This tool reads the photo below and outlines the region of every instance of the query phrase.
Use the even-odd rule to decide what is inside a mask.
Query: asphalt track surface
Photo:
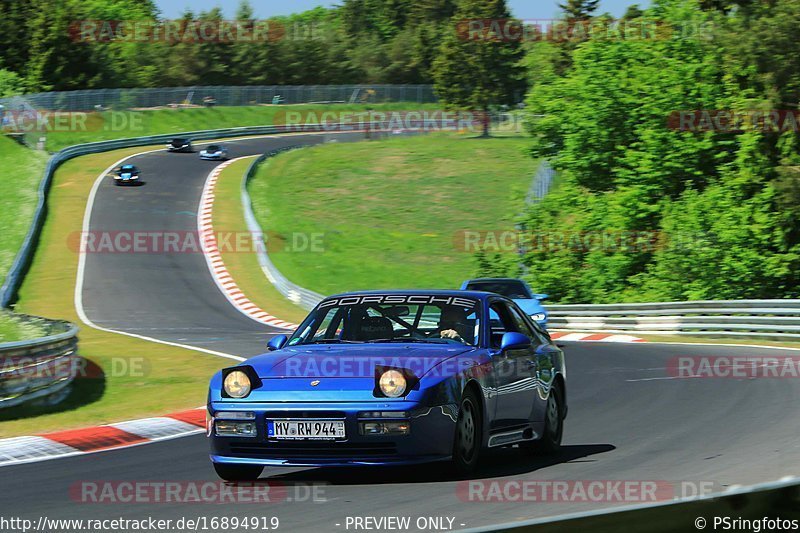
[[[707,483],[714,491],[800,474],[800,379],[671,379],[666,366],[675,355],[709,356],[798,355],[798,352],[758,348],[691,345],[569,343],[565,349],[568,358],[570,411],[566,424],[563,453],[553,458],[530,458],[515,449],[502,449],[487,455],[474,479],[501,482],[557,480],[620,480],[668,482],[680,496],[682,483]],[[147,445],[38,463],[6,467],[0,472],[7,490],[0,491],[0,515],[28,518],[153,518],[278,516],[282,531],[346,531],[347,517],[409,516],[414,520],[421,516],[452,517],[455,529],[617,506],[620,502],[469,502],[458,489],[460,483],[439,466],[343,469],[265,469],[261,482],[278,481],[289,487],[277,504],[82,503],[78,487],[81,482],[194,482],[217,481],[208,459],[206,437],[199,435]],[[259,353],[273,331],[238,313],[219,292],[201,255],[99,254],[87,258],[83,299],[87,316],[101,326],[244,356]],[[98,191],[91,220],[93,230],[126,230],[137,229],[193,231],[196,227],[195,213],[205,178],[216,163],[199,162],[197,154],[152,153],[131,160],[142,169],[146,185],[122,189],[105,182]],[[230,143],[232,157],[260,153],[299,141],[322,142],[318,137],[249,140]],[[308,502],[306,484],[320,484],[315,493],[324,501]],[[687,531],[695,518],[687,516]]]

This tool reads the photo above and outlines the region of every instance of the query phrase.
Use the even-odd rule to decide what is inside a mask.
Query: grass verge
[[[326,294],[358,289],[403,288],[454,288],[476,271],[474,254],[463,250],[463,230],[492,231],[514,228],[513,218],[522,210],[525,195],[538,164],[527,152],[529,140],[521,136],[481,139],[439,134],[420,137],[398,137],[377,141],[316,146],[281,155],[266,162],[248,186],[258,221],[273,240],[285,241],[284,253],[271,253],[270,257],[283,274],[299,285]],[[294,236],[317,240],[321,243],[317,250],[291,251]]]
[[[261,269],[255,251],[250,249],[243,252],[230,249],[222,249],[221,254],[226,267],[241,290],[252,302],[267,312],[283,320],[299,323],[306,316],[307,312],[282,296],[268,280]],[[240,235],[248,232],[241,200],[240,188],[242,179],[255,157],[249,157],[233,163],[224,169],[218,177],[212,214],[215,231]]]
[[[80,334],[80,355],[88,361],[91,377],[79,380],[67,400],[55,406],[37,406],[13,410],[13,414],[0,412],[0,438],[53,431],[158,415],[173,411],[197,407],[205,403],[207,381],[215,371],[233,363],[227,359],[101,331],[83,325]],[[93,183],[100,173],[120,158],[147,149],[135,148],[82,157],[70,161],[61,166],[56,173],[49,199],[49,212],[31,268],[20,291],[20,299],[16,309],[25,313],[67,320],[80,324],[73,301],[79,255],[68,245],[69,234],[81,231],[86,202]]]
[[[32,339],[47,335],[47,329],[45,324],[39,322],[35,319],[30,320],[15,316],[13,314],[5,312],[0,312],[0,343],[11,342]]]
[[[0,208],[0,278],[0,285],[5,278],[31,224],[37,201],[37,188],[42,176],[47,158],[46,154],[29,149],[4,136],[0,136]]]

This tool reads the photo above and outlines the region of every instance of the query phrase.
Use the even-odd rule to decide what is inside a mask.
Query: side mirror
[[[285,335],[277,335],[269,340],[267,346],[269,351],[275,351],[281,349],[286,343],[289,338]]]
[[[545,294],[534,294],[533,297],[534,298],[541,301],[541,300],[545,300],[549,298],[549,295]]]
[[[507,332],[502,336],[500,350],[502,351],[522,349],[527,348],[531,346],[531,341],[529,337],[517,332]]]

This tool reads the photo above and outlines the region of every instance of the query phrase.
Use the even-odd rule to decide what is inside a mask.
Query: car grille
[[[235,443],[230,445],[230,451],[234,454],[239,454],[248,456],[281,459],[306,458],[332,459],[346,457],[382,457],[396,455],[397,451],[395,443],[334,443],[329,441],[313,442],[308,441],[296,442],[273,442],[266,444]]]
[[[284,419],[288,418],[293,419],[342,419],[346,418],[346,414],[341,411],[310,410],[294,411],[265,411],[264,416],[265,420]]]

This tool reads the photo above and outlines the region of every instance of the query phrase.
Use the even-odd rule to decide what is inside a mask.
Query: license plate
[[[291,440],[339,440],[345,438],[345,426],[344,421],[318,420],[267,420],[268,438],[272,439]]]

